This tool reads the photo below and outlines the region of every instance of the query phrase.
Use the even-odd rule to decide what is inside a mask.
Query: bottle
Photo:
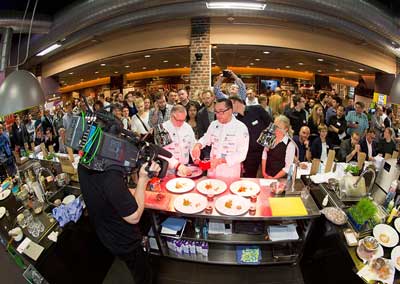
[[[398,212],[397,208],[394,207],[391,211],[391,212],[388,218],[387,219],[386,223],[389,224],[390,224],[395,216],[397,216]],[[393,201],[394,200],[390,201],[393,202]]]
[[[394,180],[391,184],[391,185],[385,199],[383,206],[387,209],[389,205],[390,201],[392,201],[394,198],[396,193],[397,187],[397,180]]]

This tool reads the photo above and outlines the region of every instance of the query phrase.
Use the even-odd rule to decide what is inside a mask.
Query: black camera
[[[228,70],[223,70],[223,77],[228,78],[232,77],[231,76],[231,72]]]

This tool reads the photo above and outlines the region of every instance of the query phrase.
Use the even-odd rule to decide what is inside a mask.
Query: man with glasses
[[[286,114],[290,121],[292,129],[293,129],[294,135],[298,135],[301,127],[307,125],[307,117],[306,113],[304,109],[305,107],[306,99],[299,95],[297,95],[293,97],[293,101],[294,107],[287,112]]]
[[[217,100],[214,108],[217,119],[211,123],[206,132],[193,147],[192,154],[194,161],[199,160],[201,151],[205,146],[211,146],[211,152],[210,157],[211,167],[207,174],[211,177],[240,178],[241,164],[246,158],[249,146],[249,133],[247,127],[233,116],[233,106],[231,100],[224,98]]]
[[[163,127],[167,130],[171,138],[172,143],[163,148],[167,150],[172,153],[173,157],[171,158],[165,158],[169,163],[169,169],[174,169],[181,175],[191,175],[191,172],[189,168],[185,166],[189,163],[189,155],[191,150],[196,142],[195,135],[192,128],[189,124],[185,122],[187,113],[185,107],[181,105],[176,105],[172,107],[171,112],[170,120],[163,123]]]

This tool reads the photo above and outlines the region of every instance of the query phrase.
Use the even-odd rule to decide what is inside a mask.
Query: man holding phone
[[[352,135],[352,133],[356,132],[363,136],[369,126],[368,119],[367,115],[363,112],[365,107],[364,103],[362,102],[356,102],[354,111],[349,111],[347,115],[346,114],[347,128],[347,134]]]
[[[154,98],[155,102],[154,104],[154,108],[151,109],[149,113],[149,126],[152,128],[156,127],[155,126],[167,121],[170,119],[171,110],[173,106],[168,104],[165,98],[165,96],[162,92],[158,92],[154,94]]]
[[[223,73],[219,75],[219,79],[215,82],[214,87],[214,93],[217,99],[226,98],[230,96],[238,96],[244,101],[246,101],[246,87],[244,83],[233,71],[226,69],[227,70],[223,70]],[[224,94],[221,90],[221,86],[222,82],[227,78],[233,78],[236,84],[232,84],[228,90],[229,94]]]

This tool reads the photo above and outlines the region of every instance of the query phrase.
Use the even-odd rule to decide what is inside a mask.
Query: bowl
[[[361,242],[364,247],[366,251],[373,252],[378,248],[379,244],[378,240],[374,237],[370,236],[368,236],[361,240],[363,241]]]

